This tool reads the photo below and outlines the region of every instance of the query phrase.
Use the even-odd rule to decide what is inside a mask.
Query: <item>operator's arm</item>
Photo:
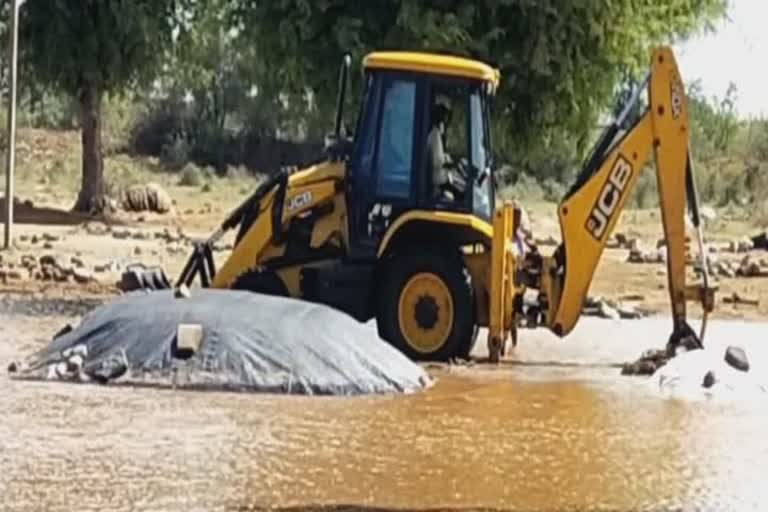
[[[438,129],[434,128],[428,133],[427,144],[427,153],[430,171],[434,186],[436,187],[445,182],[444,170],[445,155],[441,137]]]

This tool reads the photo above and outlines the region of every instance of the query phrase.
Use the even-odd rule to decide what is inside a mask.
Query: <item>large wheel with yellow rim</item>
[[[476,338],[473,286],[470,275],[460,255],[452,251],[437,251],[414,248],[408,252],[398,255],[388,262],[380,290],[377,320],[380,335],[413,360],[445,361],[454,358],[467,358]]]

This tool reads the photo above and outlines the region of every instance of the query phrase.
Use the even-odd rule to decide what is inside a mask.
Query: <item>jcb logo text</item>
[[[292,197],[287,202],[287,211],[291,212],[304,207],[311,203],[313,197],[311,191],[306,191],[302,193]]]
[[[586,229],[597,241],[601,240],[605,234],[608,226],[619,204],[632,175],[633,170],[631,165],[628,160],[619,154],[611,170],[607,180],[603,186],[586,222]]]

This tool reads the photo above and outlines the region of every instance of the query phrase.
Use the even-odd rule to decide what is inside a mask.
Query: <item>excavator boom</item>
[[[565,336],[571,331],[579,319],[590,284],[607,242],[632,191],[650,156],[654,155],[663,228],[667,251],[667,271],[673,326],[672,343],[678,343],[684,338],[693,338],[700,347],[701,340],[688,325],[686,318],[686,302],[691,299],[701,302],[705,315],[713,309],[713,293],[706,276],[703,285],[686,286],[686,240],[685,223],[686,207],[689,205],[702,249],[696,193],[688,141],[689,131],[689,115],[686,95],[673,53],[669,48],[660,48],[653,52],[651,70],[646,80],[614,123],[607,129],[573,188],[559,205],[558,214],[561,226],[562,242],[553,255],[541,259],[540,288],[546,302],[545,323],[559,336]],[[618,135],[643,88],[648,91],[649,100],[646,110],[622,136]]]

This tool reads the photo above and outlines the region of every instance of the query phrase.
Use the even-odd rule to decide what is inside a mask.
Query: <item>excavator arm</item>
[[[651,69],[642,87],[637,90],[624,110],[606,130],[572,189],[559,205],[558,214],[561,228],[562,242],[553,255],[538,259],[538,276],[544,320],[548,327],[559,336],[566,336],[577,323],[596,268],[622,211],[642,171],[651,155],[655,158],[660,207],[667,250],[667,274],[673,324],[670,346],[693,342],[696,346],[701,347],[706,317],[714,306],[714,290],[710,288],[706,264],[702,264],[704,274],[703,283],[694,285],[686,285],[686,248],[685,215],[688,206],[699,241],[699,253],[704,257],[703,245],[696,192],[689,146],[689,118],[687,98],[673,53],[668,47],[653,51]],[[690,299],[702,303],[704,315],[701,334],[697,336],[686,321],[686,304]],[[643,89],[648,91],[649,99],[647,109],[623,135],[619,135],[631,110],[636,104]]]

